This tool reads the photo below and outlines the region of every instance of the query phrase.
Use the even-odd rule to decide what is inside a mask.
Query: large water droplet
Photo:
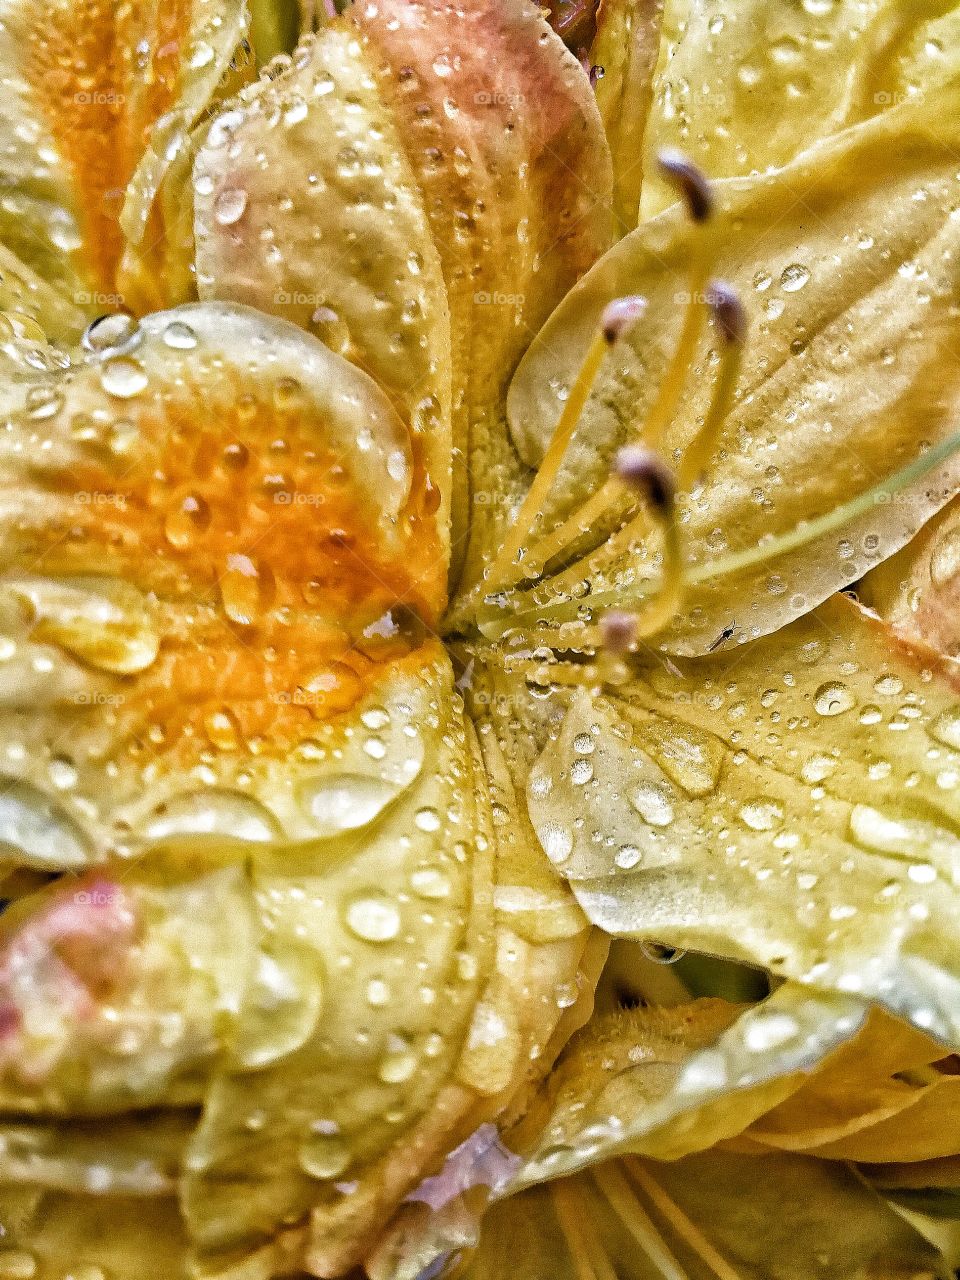
[[[399,933],[401,921],[399,912],[394,902],[384,894],[375,892],[358,894],[345,905],[345,922],[349,930],[362,940],[379,943],[391,941]]]
[[[224,610],[230,620],[239,625],[251,626],[259,619],[262,603],[262,584],[259,568],[247,555],[235,553],[227,556],[225,569],[219,583]]]
[[[330,836],[364,827],[378,817],[400,792],[401,787],[380,778],[356,774],[337,774],[307,780],[300,784],[298,791],[299,802],[311,817],[320,836]]]
[[[340,1135],[338,1126],[333,1121],[318,1121],[313,1124],[311,1135],[302,1143],[299,1154],[299,1165],[309,1177],[325,1180],[335,1178],[344,1172],[350,1161],[350,1154],[348,1146]]]
[[[27,608],[33,638],[57,644],[84,662],[103,671],[126,675],[141,672],[153,663],[159,650],[160,640],[147,600],[135,587],[118,579],[35,579],[11,584],[11,591]]]
[[[140,394],[148,385],[148,375],[142,366],[133,360],[123,356],[116,356],[108,360],[101,366],[100,379],[103,390],[115,398],[128,399]]]
[[[213,215],[216,222],[222,226],[232,225],[239,221],[246,209],[248,200],[246,191],[238,188],[231,188],[221,191],[215,200]]]
[[[249,797],[227,790],[211,790],[179,793],[156,811],[144,826],[144,835],[151,840],[165,841],[181,837],[215,836],[253,843],[265,843],[279,839],[282,834],[275,818],[263,805]]]
[[[673,821],[674,811],[671,798],[665,787],[651,782],[642,782],[635,790],[630,799],[630,803],[648,825],[656,827],[666,827]]]
[[[0,848],[12,853],[18,862],[35,867],[63,870],[80,867],[88,863],[89,853],[84,835],[66,813],[40,791],[26,783],[7,778],[0,778]]]
[[[796,292],[802,289],[810,279],[810,270],[801,264],[791,264],[786,267],[781,274],[780,281],[781,288],[788,293]]]
[[[822,684],[816,691],[814,697],[814,706],[819,715],[827,717],[839,715],[851,709],[855,704],[855,698],[847,686],[840,682],[833,681]]]
[[[949,584],[960,570],[960,529],[950,529],[938,540],[931,554],[930,565],[930,577],[934,586],[941,588]]]
[[[289,1055],[303,1046],[314,1032],[320,1013],[322,997],[318,966],[305,951],[286,949],[276,956],[260,953],[255,974],[245,999],[232,1048],[233,1058],[247,1069],[256,1070]]]

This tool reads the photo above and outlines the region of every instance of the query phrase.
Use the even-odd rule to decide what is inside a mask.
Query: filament
[[[640,1161],[633,1157],[629,1157],[623,1161],[631,1180],[643,1190],[654,1205],[687,1244],[715,1274],[719,1280],[742,1280],[707,1238],[652,1176]]]
[[[616,1274],[592,1232],[589,1218],[578,1205],[570,1184],[561,1180],[550,1187],[556,1216],[562,1230],[573,1261],[578,1280],[617,1280]]]
[[[689,267],[686,309],[679,341],[662,380],[655,399],[638,433],[638,439],[655,451],[661,448],[665,432],[675,415],[691,369],[707,315],[717,308],[716,289],[707,289],[710,272],[716,253],[715,242],[701,230],[694,238]],[[539,570],[602,518],[623,494],[623,487],[613,475],[576,511],[527,551],[527,562],[535,564]],[[686,201],[689,215],[698,227],[708,221],[713,211],[713,192],[705,176],[680,153],[664,150],[658,158],[661,170]],[[543,486],[538,483],[548,466],[546,457],[528,496],[528,501],[536,488],[538,506],[555,478],[575,424],[571,423],[561,446],[561,453]],[[508,544],[512,549],[506,559],[512,561],[535,519],[523,521],[523,509]],[[489,595],[491,580],[501,587],[512,585],[520,575],[506,582],[502,573],[497,573],[497,565],[507,555],[504,547],[486,584]],[[736,369],[728,372],[729,395],[724,394],[728,404],[738,374]],[[562,417],[547,455],[548,459],[560,437],[565,422]],[[719,406],[716,422],[709,422],[714,438],[722,418]],[[587,398],[576,410],[579,415]]]
[[[712,282],[707,293],[714,319],[721,336],[721,362],[710,405],[702,427],[685,452],[680,465],[678,483],[681,490],[687,493],[701,477],[710,459],[715,452],[718,436],[732,404],[740,371],[746,333],[745,314],[739,299],[731,287],[721,282]]]
[[[654,1223],[639,1203],[635,1193],[623,1175],[610,1165],[601,1165],[594,1170],[592,1176],[629,1232],[644,1251],[650,1261],[658,1271],[663,1280],[690,1280],[670,1251]]]
[[[510,582],[511,573],[517,580],[523,572],[513,564],[526,538],[540,516],[543,502],[559,471],[569,443],[586,401],[593,386],[609,342],[601,330],[594,338],[569,394],[556,429],[540,467],[515,519],[513,526],[482,584],[483,589],[487,594]]]

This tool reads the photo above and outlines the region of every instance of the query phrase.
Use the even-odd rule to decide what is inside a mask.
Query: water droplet
[[[670,795],[663,786],[650,782],[644,782],[639,785],[631,797],[630,803],[648,825],[656,827],[666,827],[673,821],[674,811]]]
[[[87,842],[82,831],[63,810],[40,791],[29,784],[8,778],[0,778],[0,848],[13,853],[18,861],[29,866],[62,870],[81,867],[88,862]]]
[[[208,505],[202,496],[190,492],[182,498],[168,515],[165,522],[165,535],[170,544],[181,551],[192,545],[196,536],[206,531],[209,526],[211,517]]]
[[[568,828],[554,821],[547,821],[538,827],[538,835],[549,859],[556,864],[562,863],[570,857],[573,850],[573,842],[572,835]]]
[[[165,345],[170,348],[180,350],[188,350],[197,346],[197,335],[189,325],[179,321],[174,321],[164,329],[162,339]]]
[[[804,765],[802,769],[802,779],[809,784],[816,784],[824,781],[836,770],[837,762],[833,757],[819,754],[811,757]]]
[[[227,790],[211,790],[180,793],[155,810],[145,824],[144,833],[149,840],[165,841],[178,837],[214,836],[255,843],[265,843],[278,840],[282,834],[275,818],[263,805],[249,797]]]
[[[213,711],[205,718],[204,727],[211,744],[220,751],[228,752],[237,750],[242,740],[239,725],[233,713],[224,707]]]
[[[238,188],[229,188],[221,191],[215,199],[213,212],[214,220],[221,226],[233,225],[240,220],[246,210],[248,199],[246,191]]]
[[[942,588],[949,584],[960,570],[960,529],[951,529],[938,540],[931,554],[929,573],[934,587]]]
[[[781,288],[786,292],[791,293],[801,290],[810,279],[810,270],[801,264],[795,263],[787,266],[781,274],[780,281]]]
[[[27,609],[34,639],[57,644],[87,664],[107,672],[127,675],[143,671],[153,663],[159,650],[160,640],[147,600],[136,588],[120,580],[91,578],[58,580],[40,579],[15,583],[11,589]]]
[[[944,711],[940,714],[930,727],[929,732],[934,739],[944,745],[956,750],[960,750],[960,707],[955,707]]]
[[[822,684],[816,691],[814,697],[814,706],[819,715],[827,717],[839,715],[851,709],[855,704],[855,698],[847,686],[839,682],[833,681]]]
[[[82,347],[92,353],[101,354],[113,350],[119,350],[134,342],[138,335],[138,325],[131,315],[123,313],[115,313],[95,319],[85,331],[81,339]]]
[[[434,832],[438,830],[441,824],[439,816],[436,810],[428,806],[417,811],[414,820],[417,827],[421,830],[427,832]]]
[[[371,942],[387,942],[395,938],[399,932],[401,923],[399,911],[396,906],[384,893],[361,893],[352,898],[346,905],[345,922],[350,931],[360,939]]]
[[[350,1154],[347,1145],[339,1135],[339,1128],[332,1122],[319,1121],[314,1124],[312,1134],[302,1143],[299,1154],[299,1165],[308,1176],[323,1180],[335,1178],[344,1172],[350,1161]]]
[[[762,832],[773,830],[781,824],[784,816],[782,806],[775,801],[763,798],[750,800],[742,806],[740,812],[741,819],[746,826],[753,831]]]
[[[309,779],[303,782],[298,789],[298,801],[310,815],[321,837],[358,829],[370,823],[397,797],[401,789],[396,784],[374,777],[357,774],[339,774]]]
[[[224,611],[229,619],[238,625],[251,626],[259,619],[262,606],[262,584],[260,572],[252,559],[240,553],[232,553],[227,556],[225,569],[219,584]]]
[[[144,390],[148,384],[148,376],[142,366],[135,361],[125,356],[114,356],[101,365],[100,379],[103,390],[115,398],[126,399],[134,397]]]
[[[411,887],[416,894],[424,899],[437,900],[445,898],[450,895],[451,887],[449,876],[443,869],[438,867],[428,867],[415,870],[411,876]]]
[[[39,386],[30,388],[25,399],[25,409],[28,416],[35,420],[44,420],[55,416],[63,406],[64,400],[62,392],[57,388]]]
[[[378,1075],[381,1082],[389,1084],[400,1084],[411,1078],[417,1066],[417,1058],[407,1040],[400,1035],[391,1035],[388,1040],[387,1052],[379,1064]]]
[[[322,1004],[322,988],[318,979],[314,954],[288,945],[276,954],[259,953],[253,979],[245,995],[243,1013],[231,1045],[233,1060],[247,1070],[259,1070],[297,1051],[309,1040],[316,1030]]]

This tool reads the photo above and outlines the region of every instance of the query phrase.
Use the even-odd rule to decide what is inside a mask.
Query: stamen
[[[623,1175],[610,1164],[597,1166],[592,1176],[631,1235],[641,1247],[649,1260],[659,1272],[663,1280],[689,1280],[678,1261],[670,1251],[653,1221],[641,1206],[634,1191]]]
[[[662,518],[671,518],[674,510],[675,488],[673,476],[666,465],[653,450],[640,446],[628,446],[619,450],[614,460],[614,470],[621,480],[645,499],[656,514]]]
[[[746,314],[738,295],[731,285],[721,281],[713,281],[709,287],[707,295],[713,319],[722,339],[721,364],[711,402],[703,426],[686,451],[681,462],[679,477],[679,488],[687,493],[697,483],[716,449],[716,442],[731,405],[739,376],[747,328]]]
[[[635,614],[619,610],[611,610],[604,615],[600,623],[601,640],[605,649],[614,654],[623,655],[630,653],[635,649],[637,640],[637,622]]]
[[[670,182],[686,202],[691,219],[695,222],[700,223],[707,221],[713,212],[714,202],[712,189],[708,180],[702,171],[682,152],[673,148],[662,148],[657,155],[657,163],[663,177]]]
[[[645,299],[630,296],[615,300],[606,307],[602,315],[600,331],[593,340],[564,406],[560,419],[540,467],[517,515],[514,525],[482,584],[483,593],[488,594],[510,585],[523,576],[524,565],[514,564],[526,538],[540,517],[544,501],[558,474],[577,423],[595,382],[606,351],[635,323],[646,307]]]
[[[639,1186],[677,1233],[715,1274],[719,1280],[742,1280],[707,1238],[682,1210],[636,1157],[628,1157],[623,1161],[631,1180]]]
[[[562,1180],[551,1185],[550,1190],[556,1216],[568,1246],[578,1280],[617,1280],[616,1274],[598,1241],[592,1235],[589,1217],[583,1214],[581,1206],[567,1181]]]

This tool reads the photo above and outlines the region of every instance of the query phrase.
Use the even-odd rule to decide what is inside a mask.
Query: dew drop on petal
[[[350,899],[346,905],[344,915],[346,926],[357,937],[368,942],[388,942],[396,937],[400,929],[400,915],[396,906],[386,895],[378,893],[361,893]]]
[[[855,704],[855,698],[847,686],[840,682],[833,681],[822,684],[816,691],[814,697],[814,705],[818,714],[825,717],[835,716],[850,710]]]

